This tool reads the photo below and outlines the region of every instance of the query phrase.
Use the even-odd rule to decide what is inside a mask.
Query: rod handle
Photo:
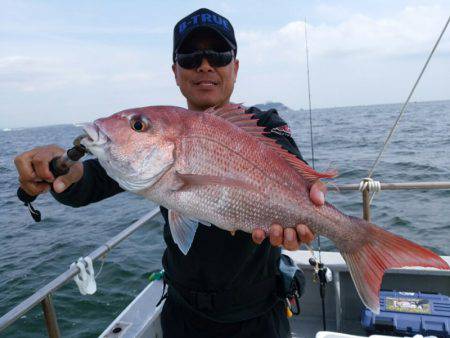
[[[70,168],[65,162],[59,160],[62,158],[59,155],[58,157],[54,157],[49,164],[49,169],[55,178],[66,174],[69,172]]]
[[[20,186],[17,191],[17,196],[19,199],[20,200],[25,203],[30,203],[34,201],[35,200],[37,196],[32,196],[25,192]]]
[[[62,167],[58,166],[58,159],[61,157],[54,157],[49,164],[49,168],[55,178],[57,177],[68,173],[69,169],[68,167]],[[22,202],[26,203],[30,203],[34,201],[37,197],[37,195],[34,196],[30,195],[20,187],[19,187],[17,191],[17,196]]]
[[[37,197],[37,195],[33,196],[28,194],[26,191],[19,187],[17,191],[17,196],[28,208],[33,219],[37,222],[41,222],[41,214],[39,210],[33,208],[31,204]],[[68,173],[70,168],[64,163],[58,160],[62,157],[57,157],[53,158],[49,164],[49,168],[55,178],[59,176],[64,175]]]
[[[41,212],[33,207],[31,203],[32,202],[36,199],[37,195],[35,196],[30,195],[20,187],[19,187],[17,191],[17,195],[19,199],[20,200],[27,206],[31,215],[35,222],[40,222],[41,220]]]

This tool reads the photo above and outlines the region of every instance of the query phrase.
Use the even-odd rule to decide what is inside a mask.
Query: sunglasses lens
[[[233,56],[232,51],[221,52],[209,51],[204,51],[205,56],[211,66],[216,67],[222,67],[228,65],[231,61]]]
[[[183,54],[177,54],[176,59],[177,63],[183,68],[188,69],[192,69],[196,68],[201,65],[202,59],[202,52],[193,52],[195,53]]]
[[[183,68],[188,69],[192,69],[197,68],[201,65],[203,57],[207,59],[209,64],[213,67],[223,67],[229,64],[233,57],[233,51],[219,52],[208,50],[203,51],[197,51],[192,53],[186,54],[177,54],[176,59],[177,63]]]

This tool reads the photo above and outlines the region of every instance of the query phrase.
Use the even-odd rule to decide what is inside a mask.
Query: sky
[[[352,1],[348,0],[208,1],[42,1],[1,0],[0,17],[0,128],[14,128],[89,121],[128,108],[151,105],[176,105],[185,107],[185,100],[175,83],[171,68],[173,26],[181,18],[201,7],[212,9],[229,19],[234,27],[238,44],[239,74],[232,100],[249,105],[271,101],[281,102],[294,109],[306,108],[308,104],[305,46],[305,18],[308,36],[312,108],[404,102],[445,22],[450,14],[450,0],[406,1],[402,0]],[[412,100],[423,101],[450,99],[450,27],[442,40]]]

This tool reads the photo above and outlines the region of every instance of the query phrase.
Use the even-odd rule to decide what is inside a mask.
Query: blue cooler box
[[[433,294],[391,291],[380,291],[380,313],[378,316],[368,309],[362,310],[361,322],[367,333],[371,334],[376,333],[382,333],[405,336],[418,334],[449,338],[450,336],[450,297],[439,294]]]

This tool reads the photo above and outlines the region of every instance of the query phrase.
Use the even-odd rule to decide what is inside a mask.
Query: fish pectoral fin
[[[186,182],[182,179],[177,171],[176,170],[173,176],[172,174],[170,186],[170,190],[173,192],[184,190],[185,190],[186,184]]]
[[[257,188],[247,182],[229,177],[221,176],[207,175],[187,174],[183,174],[176,172],[177,179],[182,181],[184,183],[178,185],[178,190],[186,190],[192,187],[197,186],[202,186],[219,185],[238,188],[243,189],[256,191],[257,193]]]
[[[192,219],[178,212],[169,209],[168,217],[170,230],[175,243],[177,244],[180,250],[185,255],[187,254],[193,242],[198,225],[198,220]]]

